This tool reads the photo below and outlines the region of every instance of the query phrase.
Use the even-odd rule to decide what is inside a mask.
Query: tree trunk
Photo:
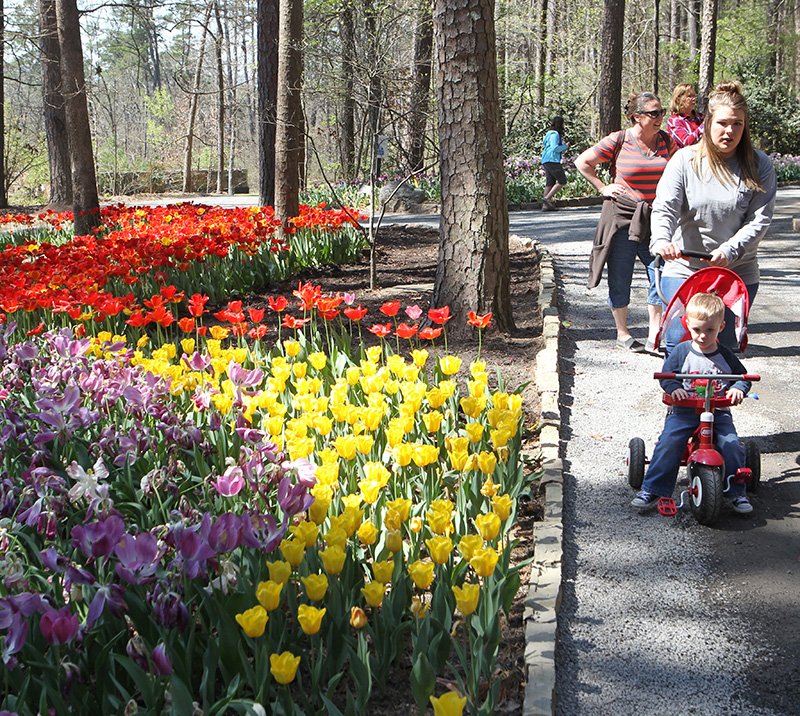
[[[0,208],[6,208],[8,205],[7,180],[5,169],[5,119],[4,114],[5,100],[4,83],[5,79],[4,64],[5,55],[4,51],[5,45],[5,23],[4,0],[0,0],[0,166],[3,170],[0,179]]]
[[[192,94],[190,100],[189,114],[187,122],[186,141],[184,152],[183,175],[183,181],[182,192],[187,193],[194,191],[192,180],[192,166],[194,131],[200,94],[200,87],[202,76],[202,68],[204,60],[206,41],[212,7],[210,3],[206,8],[202,27],[203,27],[193,81]]]
[[[367,103],[368,145],[371,149],[370,154],[370,171],[371,175],[379,173],[379,161],[376,155],[376,143],[380,128],[380,116],[382,101],[382,85],[379,64],[375,62],[369,67],[369,81]],[[375,0],[362,0],[364,8],[365,30],[369,51],[369,56],[374,59],[379,56],[380,49],[378,45],[377,28],[377,10],[375,6]]]
[[[257,0],[257,54],[259,138],[259,182],[260,204],[272,206],[275,202],[275,151],[276,129],[276,109],[278,85],[278,27],[279,19],[278,0]]]
[[[468,311],[493,310],[497,327],[505,332],[513,329],[509,282],[508,218],[500,124],[500,109],[496,67],[495,31],[492,0],[435,0],[433,20],[438,59],[437,74],[437,92],[439,104],[440,166],[442,205],[439,252],[433,302],[435,306],[448,305],[460,319],[450,330],[456,335],[467,333],[465,318]]]
[[[688,0],[687,9],[688,40],[690,52],[690,62],[693,62],[700,47],[700,4],[701,0]]]
[[[355,67],[355,42],[354,9],[352,0],[343,0],[339,18],[339,28],[341,40],[342,56],[341,61],[342,103],[340,128],[340,148],[342,171],[345,179],[354,179],[356,175],[355,154],[355,100],[354,89]]]
[[[604,11],[601,32],[602,43],[600,73],[598,91],[598,107],[600,119],[600,134],[604,136],[621,128],[621,93],[623,37],[625,6],[625,0],[604,0]]]
[[[48,204],[56,210],[62,210],[71,205],[73,200],[69,149],[65,114],[64,101],[61,90],[60,53],[58,39],[55,0],[40,0],[39,11],[40,47],[42,68],[43,116],[49,164],[50,187]]]
[[[425,133],[429,104],[430,83],[432,68],[433,31],[430,0],[422,0],[418,7],[414,47],[414,73],[410,101],[408,165],[411,172],[419,171],[424,167]]]
[[[275,211],[277,218],[285,222],[299,214],[300,147],[302,64],[303,0],[281,0],[279,10],[278,83],[276,140],[275,145]]]
[[[680,20],[681,7],[678,0],[670,0],[670,21],[669,25],[670,29],[669,39],[672,46],[670,53],[669,66],[669,84],[671,88],[676,84],[679,70],[678,65],[677,55],[674,48],[676,43],[680,38],[680,29],[681,25]]]
[[[70,153],[73,193],[74,235],[87,235],[100,225],[99,202],[87,103],[79,19],[76,0],[56,0],[57,23],[61,61],[61,74],[65,105],[65,113]]]
[[[537,103],[540,107],[544,105],[545,99],[546,72],[548,48],[547,35],[548,0],[540,0],[539,11],[539,33],[537,41],[537,70],[536,74],[537,82]]]
[[[215,45],[216,72],[217,78],[217,178],[216,193],[224,193],[225,159],[225,88],[223,54],[224,35],[219,2],[214,2],[214,8],[215,20],[216,24]]]
[[[660,34],[659,30],[660,26],[660,4],[659,0],[654,0],[654,29],[653,36],[654,40],[653,59],[653,76],[652,85],[654,94],[658,94],[659,90],[659,63],[660,41]]]
[[[713,87],[714,75],[716,31],[718,4],[718,0],[703,0],[702,13],[702,28],[700,52],[700,64],[698,98],[698,105],[704,111],[709,94]]]

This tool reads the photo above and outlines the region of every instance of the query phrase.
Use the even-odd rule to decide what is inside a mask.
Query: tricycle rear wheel
[[[630,486],[635,490],[639,490],[642,486],[645,468],[645,463],[646,459],[644,442],[641,438],[635,437],[630,440],[629,445],[628,472],[628,481]]]
[[[745,466],[751,470],[751,479],[747,486],[747,491],[753,493],[757,492],[760,485],[761,471],[761,454],[759,446],[754,442],[749,440],[745,442]]]
[[[718,518],[721,510],[723,491],[722,469],[718,467],[712,467],[704,465],[692,465],[690,469],[690,505],[695,517],[700,524],[707,525],[713,524]]]

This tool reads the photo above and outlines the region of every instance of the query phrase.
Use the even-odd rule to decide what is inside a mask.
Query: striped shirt
[[[630,131],[625,131],[625,138],[616,160],[616,175],[614,182],[628,188],[635,198],[651,203],[655,197],[656,187],[668,160],[675,151],[675,146],[666,140],[665,133],[658,132],[655,155],[650,156],[645,153],[644,145],[639,143]],[[611,162],[622,135],[622,130],[605,137],[593,147],[597,162]]]
[[[673,140],[679,148],[693,144],[699,140],[703,133],[703,114],[695,113],[689,116],[685,116],[675,113],[667,119],[667,130]]]

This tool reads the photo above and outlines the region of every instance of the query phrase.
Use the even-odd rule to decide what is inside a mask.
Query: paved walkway
[[[611,318],[604,304],[604,285],[591,292],[585,289],[586,262],[597,211],[567,210],[555,215],[512,217],[512,230],[537,237],[552,252],[561,281],[562,355],[562,451],[565,467],[563,598],[558,620],[556,712],[560,714],[800,714],[800,678],[795,651],[800,639],[800,609],[797,602],[800,567],[800,489],[797,370],[800,339],[800,234],[791,231],[791,217],[800,215],[800,189],[781,190],[774,225],[762,244],[762,284],[750,318],[751,344],[743,361],[750,371],[762,373],[758,402],[749,400],[735,415],[741,435],[756,437],[764,453],[762,490],[754,501],[756,512],[747,519],[727,513],[715,529],[703,528],[683,514],[676,520],[634,514],[627,505],[632,495],[626,483],[627,442],[633,435],[645,438],[649,455],[664,419],[653,374],[661,362],[655,357],[626,355],[614,349]],[[640,337],[645,336],[644,273],[638,270],[631,323]]]

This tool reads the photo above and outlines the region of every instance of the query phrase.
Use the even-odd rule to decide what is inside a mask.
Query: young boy
[[[685,373],[745,374],[745,368],[732,352],[718,343],[718,337],[724,326],[724,303],[718,296],[700,292],[692,297],[686,306],[686,322],[691,338],[679,344],[664,362],[662,372]],[[660,497],[670,497],[674,490],[681,461],[687,441],[699,424],[699,416],[694,408],[671,406],[668,410],[663,431],[657,443],[640,491],[630,504],[643,512],[656,506]],[[729,408],[714,410],[715,442],[724,459],[726,476],[734,475],[745,463],[745,451],[737,435]],[[716,397],[727,396],[735,406],[742,402],[751,385],[748,381],[712,381]],[[751,513],[753,508],[746,495],[746,486],[731,480],[728,495],[735,512],[742,514]],[[693,389],[692,381],[673,380],[660,380],[663,391],[670,394],[673,400],[687,399]]]

